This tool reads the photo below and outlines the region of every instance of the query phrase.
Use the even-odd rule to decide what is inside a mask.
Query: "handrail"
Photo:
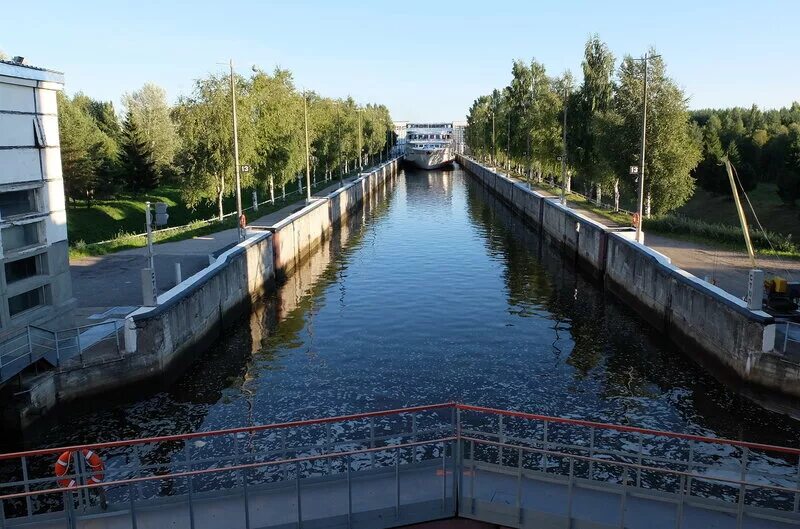
[[[269,424],[256,426],[196,432],[136,439],[68,446],[64,447],[40,449],[35,450],[0,454],[0,460],[59,453],[66,451],[76,451],[86,449],[97,450],[95,449],[111,448],[148,443],[186,440],[201,437],[208,437],[240,433],[255,432],[276,429],[290,428],[347,421],[373,417],[377,417],[422,411],[427,411],[446,408],[454,408],[458,405],[453,402],[419,406],[330,417]]]
[[[435,439],[401,444],[355,450],[312,455],[271,461],[243,464],[221,467],[215,467],[204,469],[152,475],[113,481],[82,484],[71,487],[62,487],[44,490],[39,490],[0,495],[0,501],[28,496],[64,492],[73,492],[78,490],[119,485],[128,485],[133,483],[176,478],[248,469],[318,460],[391,450],[398,450],[404,448],[434,444],[458,440],[457,435]]]
[[[127,446],[148,443],[185,440],[241,433],[252,433],[269,430],[324,424],[407,413],[452,408],[463,411],[471,411],[560,424],[566,424],[608,430],[674,438],[712,444],[729,445],[745,448],[797,455],[800,455],[800,449],[729,439],[674,432],[577,419],[565,418],[485,407],[451,402],[387,410],[262,425],[247,427],[241,427],[125,440],[58,447],[0,454],[0,460],[51,454],[88,449],[92,450]]]
[[[555,457],[571,458],[594,463],[630,468],[637,470],[644,470],[689,478],[697,480],[711,481],[740,486],[752,486],[756,484],[751,481],[738,480],[736,479],[698,474],[690,472],[621,461],[598,458],[569,453],[510,444],[468,437],[461,437],[460,440],[506,448],[534,452]],[[758,488],[774,490],[793,494],[798,493],[798,489],[793,489],[776,485],[757,483]]]
[[[683,434],[675,432],[611,424],[577,419],[563,418],[519,412],[462,404],[457,404],[458,409],[462,410],[482,412],[527,419],[604,429],[682,439],[715,444],[731,445],[748,448],[800,455],[800,449],[785,447],[780,446],[721,438],[706,437],[693,434]]]

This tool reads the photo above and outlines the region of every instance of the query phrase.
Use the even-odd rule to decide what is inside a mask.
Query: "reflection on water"
[[[340,229],[244,322],[167,389],[131,402],[95,409],[74,410],[27,434],[26,446],[56,445],[212,429],[455,400],[474,404],[677,431],[794,445],[799,431],[793,420],[763,409],[730,391],[676,350],[596,285],[583,278],[557,251],[539,241],[538,235],[457,168],[453,171],[405,172],[388,191]]]

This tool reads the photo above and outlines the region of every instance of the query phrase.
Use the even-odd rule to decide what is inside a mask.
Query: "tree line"
[[[791,107],[774,110],[762,110],[754,105],[750,108],[710,109],[699,110],[691,113],[692,119],[701,130],[703,156],[694,173],[699,185],[709,191],[719,193],[731,193],[728,178],[720,161],[727,156],[736,167],[739,179],[745,190],[754,189],[759,182],[776,183],[778,195],[786,205],[793,206],[800,197],[800,103],[794,102]]]
[[[162,184],[178,186],[188,206],[193,207],[204,201],[216,201],[221,218],[223,198],[234,193],[233,131],[230,76],[210,74],[195,82],[191,94],[180,97],[175,105],[169,105],[163,88],[150,84],[123,96],[124,115],[119,116],[111,102],[97,101],[81,93],[71,96],[59,94],[59,119],[65,192],[71,201],[84,201],[88,208],[95,199],[114,197],[120,193],[137,194],[151,190]],[[386,106],[369,104],[360,107],[352,98],[336,99],[323,97],[314,92],[298,92],[289,70],[277,69],[272,73],[256,70],[248,77],[234,75],[238,121],[239,161],[252,169],[241,173],[242,187],[262,190],[273,197],[276,189],[286,185],[306,172],[305,125],[307,111],[311,172],[327,178],[348,172],[387,151],[394,140],[391,117]]]
[[[596,36],[591,36],[585,46],[581,82],[576,87],[569,71],[555,77],[548,74],[544,65],[534,60],[529,63],[519,60],[513,62],[510,85],[477,98],[469,110],[466,141],[472,152],[541,181],[548,176],[552,184],[561,181],[561,156],[566,142],[567,187],[579,186],[599,202],[604,192],[612,192],[615,209],[619,209],[622,196],[633,206],[637,192],[637,176],[630,174],[629,167],[640,165],[645,65],[644,60],[625,55],[619,65],[607,45]],[[669,212],[683,205],[693,194],[696,183],[716,192],[730,191],[722,160],[727,156],[737,168],[743,182],[776,181],[781,189],[797,186],[800,164],[798,144],[798,103],[787,109],[763,112],[756,109],[709,110],[689,112],[687,96],[667,74],[664,60],[652,48],[648,51],[647,78],[648,85],[645,174],[645,214]],[[564,115],[566,111],[566,139],[564,143]],[[787,201],[794,195],[784,190]]]

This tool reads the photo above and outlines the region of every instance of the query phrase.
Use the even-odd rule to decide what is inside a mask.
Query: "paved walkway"
[[[122,318],[142,304],[141,269],[148,267],[147,248],[142,247],[101,256],[70,259],[73,294],[77,301],[74,325],[81,325],[105,321],[100,317]],[[158,290],[161,294],[176,285],[175,264],[180,263],[182,279],[187,278],[208,266],[211,260],[237,243],[237,230],[233,228],[184,240],[153,245]],[[304,198],[255,219],[249,224],[261,226],[270,226],[304,207],[306,202]],[[314,192],[315,197],[325,196],[341,186],[339,179],[333,179],[331,184]],[[344,179],[345,184],[359,176],[354,175]]]

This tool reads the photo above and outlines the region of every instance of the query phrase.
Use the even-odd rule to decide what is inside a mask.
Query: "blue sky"
[[[640,55],[652,44],[666,59],[669,73],[688,94],[691,108],[738,106],[780,107],[800,99],[800,1],[599,1],[458,2],[448,1],[363,2],[344,0],[326,2],[208,1],[43,1],[7,3],[1,10],[0,49],[11,55],[24,55],[32,64],[64,71],[69,94],[81,90],[93,97],[118,102],[121,94],[151,81],[164,87],[172,100],[190,91],[194,80],[210,71],[223,71],[223,63],[232,57],[241,73],[248,73],[252,64],[268,70],[277,65],[292,70],[297,84],[333,97],[351,95],[360,103],[381,102],[389,107],[395,120],[462,120],[474,98],[508,83],[512,59],[538,59],[554,75],[570,69],[579,77],[583,46],[589,34],[598,33],[619,59],[625,54]]]

